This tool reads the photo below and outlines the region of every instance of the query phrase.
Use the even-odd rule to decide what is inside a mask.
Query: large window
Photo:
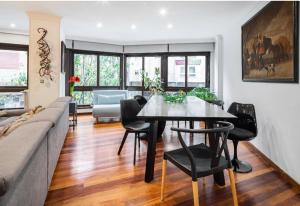
[[[74,95],[79,105],[91,105],[93,102],[93,89],[128,89],[130,98],[137,94],[147,95],[148,93],[145,88],[142,76],[143,74],[147,75],[150,79],[154,79],[157,69],[162,82],[162,88],[166,91],[176,91],[180,90],[188,91],[195,87],[209,87],[209,69],[210,55],[208,52],[198,53],[164,53],[142,54],[124,54],[87,52],[73,50],[74,56],[74,70],[72,74],[80,76],[81,82],[75,86],[75,93]]]
[[[209,54],[205,53],[203,55],[197,54],[185,55],[179,56],[181,55],[174,55],[168,56],[167,77],[168,77],[167,86],[167,90],[169,89],[174,90],[178,89],[182,89],[186,91],[192,88],[197,87],[209,87]]]
[[[101,55],[100,57],[99,55],[100,69],[100,75],[99,79],[100,79],[99,85],[102,86],[120,86],[120,57],[118,56],[105,56]]]
[[[205,87],[206,85],[206,56],[188,56],[188,67],[187,86],[190,87]]]
[[[143,62],[143,57],[127,57],[126,62],[126,86],[136,86],[141,87],[142,85],[142,80]]]
[[[2,91],[10,92],[11,91],[21,91],[27,88],[28,76],[28,46],[24,45],[2,44],[0,44],[0,87]]]
[[[24,108],[24,93],[19,92],[28,88],[28,45],[4,44],[0,44],[0,109],[15,108]]]
[[[185,87],[185,57],[183,56],[171,56],[173,57],[168,57],[168,87]]]
[[[155,72],[157,68],[159,72],[160,77],[161,75],[161,56],[145,55],[141,55],[139,56],[127,56],[126,59],[126,65],[125,69],[126,79],[126,83],[125,88],[129,90],[129,96],[132,96],[138,94],[142,94],[146,95],[146,93],[144,93],[145,89],[144,84],[142,77],[143,73],[149,77],[152,80],[155,76]]]
[[[97,84],[97,56],[95,55],[75,54],[74,57],[74,75],[79,76],[81,80],[80,82],[75,84],[75,86],[96,86]]]
[[[74,65],[74,75],[79,76],[81,80],[80,82],[75,84],[75,90],[74,95],[78,105],[91,105],[93,102],[93,89],[99,89],[112,88],[119,89],[121,85],[121,80],[120,76],[121,68],[121,55],[113,55],[102,53],[78,52],[78,54],[75,50],[73,63]]]

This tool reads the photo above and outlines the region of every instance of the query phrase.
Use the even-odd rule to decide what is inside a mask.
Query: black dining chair
[[[157,135],[158,139],[160,139],[164,131],[166,123],[166,121],[160,120],[159,122],[158,120],[158,124]],[[146,105],[148,101],[144,96],[140,95],[135,95],[134,98],[139,104],[142,108]],[[139,137],[143,140],[147,140],[147,136],[143,135],[142,135]]]
[[[241,141],[249,141],[253,139],[257,136],[257,123],[256,119],[255,108],[253,104],[243,104],[235,102],[230,105],[228,112],[236,116],[238,118],[230,121],[234,124],[235,128],[231,131],[230,132],[228,138],[229,139],[233,141],[234,149],[234,156],[232,160],[232,164],[234,168],[234,171],[240,173],[247,173],[252,171],[252,166],[248,163],[244,161],[239,160],[238,158],[237,151],[238,143]]]
[[[144,96],[140,95],[135,95],[134,98],[138,103],[142,108],[147,102],[147,100]]]
[[[219,173],[226,169],[228,170],[233,198],[234,206],[238,206],[238,202],[236,193],[235,180],[230,159],[230,157],[227,146],[227,138],[229,131],[234,128],[233,124],[228,122],[218,121],[214,126],[214,128],[206,129],[194,129],[176,128],[172,127],[171,130],[177,132],[180,143],[182,147],[178,149],[170,151],[164,153],[163,158],[162,176],[161,193],[161,201],[165,200],[164,199],[165,181],[167,165],[168,160],[188,175],[192,177],[192,184],[194,203],[195,206],[199,206],[199,199],[198,184],[197,179],[203,177]],[[220,142],[219,149],[213,149],[209,147],[202,143],[197,145],[187,146],[185,142],[182,137],[181,132],[188,133],[209,133],[217,138],[219,138]],[[222,155],[223,151],[225,156]]]
[[[136,143],[138,139],[138,144],[140,148],[140,136],[139,138],[140,133],[148,133],[150,125],[151,124],[137,119],[137,115],[141,109],[141,108],[137,101],[133,99],[129,99],[127,100],[121,100],[120,104],[121,112],[121,121],[123,126],[126,130],[120,146],[118,151],[118,155],[120,155],[121,151],[129,133],[133,133],[135,134],[134,147],[134,159],[133,163],[135,166],[136,160]]]

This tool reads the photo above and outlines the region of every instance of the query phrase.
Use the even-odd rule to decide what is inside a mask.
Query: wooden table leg
[[[219,142],[217,137],[214,136],[216,135],[209,133],[211,134],[208,134],[209,139],[209,143],[210,147],[213,151],[217,151],[217,147],[219,146]],[[225,173],[222,172],[214,174],[214,180],[215,184],[216,184],[220,186],[224,186],[225,185],[225,181],[224,174]],[[207,128],[212,128],[213,126],[213,122],[209,121],[206,122]]]
[[[158,121],[153,121],[151,122],[150,123],[150,128],[148,140],[148,145],[147,154],[146,165],[145,178],[145,182],[149,183],[150,182],[153,180],[154,172],[155,159],[156,147],[157,135]]]

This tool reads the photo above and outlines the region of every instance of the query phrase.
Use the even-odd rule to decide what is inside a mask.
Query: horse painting
[[[242,56],[243,78],[244,81],[259,81],[282,82],[297,82],[297,74],[298,44],[298,2],[270,2],[257,14],[242,26]]]

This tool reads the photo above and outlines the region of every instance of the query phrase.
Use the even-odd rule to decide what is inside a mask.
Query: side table
[[[73,127],[74,130],[75,126],[77,126],[77,103],[75,101],[71,101],[69,104],[69,115],[72,116],[72,119],[70,120],[71,122],[70,126]]]

